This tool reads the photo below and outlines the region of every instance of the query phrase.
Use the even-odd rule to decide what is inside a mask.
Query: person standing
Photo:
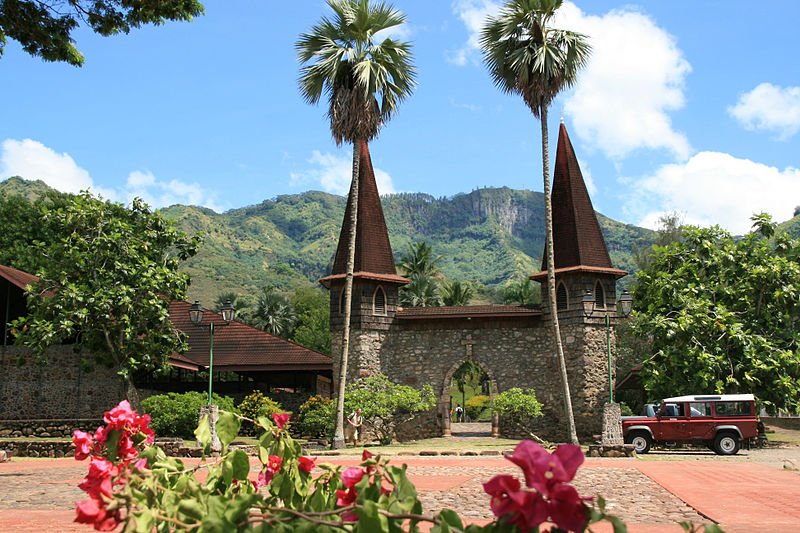
[[[463,422],[463,413],[464,415],[463,408],[459,405],[461,404],[457,404],[457,406],[455,410],[456,416],[456,421],[460,423]]]
[[[354,446],[358,446],[362,437],[363,417],[361,408],[357,408],[357,410],[351,413],[347,418],[347,423],[345,439],[345,443],[350,440],[352,440]]]

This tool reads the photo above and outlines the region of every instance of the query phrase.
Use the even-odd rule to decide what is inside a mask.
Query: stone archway
[[[452,437],[450,413],[451,398],[450,389],[454,373],[465,363],[469,361],[479,366],[486,376],[489,384],[489,397],[493,401],[498,391],[496,380],[490,368],[483,362],[473,357],[471,353],[472,344],[467,344],[468,353],[464,358],[459,360],[452,364],[444,376],[439,393],[439,398],[438,407],[442,422],[442,437]],[[493,413],[491,423],[491,437],[499,437],[499,419],[497,415]]]

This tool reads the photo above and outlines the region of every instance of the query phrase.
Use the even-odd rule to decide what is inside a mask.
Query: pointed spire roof
[[[367,142],[362,141],[360,149],[358,205],[354,277],[403,284],[409,283],[409,280],[397,274],[379,194]],[[333,282],[344,280],[347,266],[347,250],[351,224],[348,214],[351,208],[353,198],[349,196],[331,274],[321,279],[321,283],[328,285]]]
[[[572,145],[563,121],[560,125],[552,193],[554,257],[556,273],[571,271],[583,271],[612,274],[618,277],[626,276],[626,272],[613,267],[607,248]],[[532,275],[532,280],[546,276],[546,257],[542,259],[542,272]]]

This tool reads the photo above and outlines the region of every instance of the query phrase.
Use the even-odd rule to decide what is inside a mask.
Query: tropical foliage
[[[40,279],[30,290],[28,297],[29,315],[14,322],[18,342],[32,349],[40,359],[46,359],[47,347],[73,340],[77,348],[85,347],[96,361],[115,367],[128,385],[128,399],[138,406],[138,394],[131,380],[132,372],[164,368],[170,355],[186,348],[182,336],[173,326],[169,317],[169,302],[184,298],[189,276],[178,272],[178,264],[196,252],[198,241],[188,237],[137,198],[129,209],[118,203],[100,201],[85,193],[74,197],[66,207],[45,213],[42,223],[52,229],[52,239],[34,243],[33,253],[44,258],[36,272]]]
[[[287,338],[292,335],[297,319],[293,308],[289,300],[282,294],[273,287],[268,287],[263,289],[259,296],[254,310],[248,319],[248,322],[255,327],[273,335]]]
[[[142,400],[141,410],[150,416],[153,430],[161,437],[179,437],[185,439],[192,439],[197,426],[201,407],[207,404],[208,397],[205,393],[191,391],[184,393],[170,393],[150,396]],[[236,412],[233,399],[227,396],[220,396],[215,393],[212,397],[214,404],[225,411]]]
[[[468,282],[452,281],[443,283],[441,292],[442,296],[442,304],[446,306],[468,306],[473,297],[474,293],[471,286]]]
[[[540,303],[541,297],[540,285],[526,277],[524,278],[515,280],[508,283],[505,288],[504,293],[504,302],[523,305],[531,305]]]
[[[71,0],[67,2],[48,2],[29,0],[0,0],[0,56],[7,38],[18,41],[23,50],[46,61],[61,61],[77,66],[83,65],[84,57],[74,45],[73,33],[83,24],[99,35],[108,36],[124,33],[148,24],[159,25],[167,21],[190,21],[193,17],[203,14],[203,6],[198,0],[162,0],[155,2],[144,0]]]
[[[242,428],[242,432],[249,435],[255,435],[257,428],[250,420],[256,420],[261,417],[271,418],[272,414],[279,414],[285,412],[278,403],[264,394],[260,391],[254,389],[251,393],[244,397],[238,406],[238,410],[241,415],[249,420],[243,421]]]
[[[525,390],[518,388],[511,388],[497,395],[494,399],[492,406],[493,411],[499,415],[502,425],[507,425],[514,429],[523,433],[534,440],[541,441],[536,435],[531,432],[531,424],[534,419],[542,416],[542,405],[536,397],[534,390],[530,389]]]
[[[754,231],[739,240],[718,227],[707,228],[683,227],[681,241],[654,248],[652,265],[637,275],[634,296],[634,330],[641,338],[652,339],[652,351],[644,366],[645,386],[656,398],[691,393],[754,393],[760,401],[772,411],[779,409],[797,410],[800,405],[800,242],[783,233],[776,234],[774,225],[767,214],[753,217]]]
[[[392,382],[385,375],[377,374],[348,385],[345,401],[345,409],[349,412],[362,408],[365,425],[371,433],[375,435],[381,444],[388,444],[394,439],[398,426],[413,419],[417,414],[431,410],[435,404],[435,398],[431,385],[426,385],[420,390],[406,385],[402,385]]]
[[[550,25],[563,0],[507,0],[497,17],[490,17],[481,34],[480,41],[485,63],[496,86],[504,92],[521,96],[533,115],[540,119],[545,209],[547,284],[550,308],[556,310],[556,299],[552,212],[550,193],[548,131],[548,108],[557,95],[565,88],[575,84],[578,72],[588,61],[590,48],[583,34],[554,28]],[[557,313],[552,314],[553,337],[559,361],[564,392],[565,409],[571,441],[577,444],[565,359]]]
[[[237,319],[246,317],[247,305],[252,306],[266,281],[294,301],[293,291],[317,288],[318,279],[328,274],[345,206],[344,198],[320,192],[308,192],[304,194],[281,196],[256,205],[219,214],[198,207],[174,206],[158,211],[186,233],[202,235],[203,243],[195,256],[182,263],[180,269],[191,276],[192,282],[187,291],[188,301],[214,302],[221,292],[235,292],[242,301],[236,301]],[[476,294],[472,302],[504,302],[502,289],[508,281],[524,278],[540,269],[544,238],[543,195],[529,191],[485,188],[450,198],[436,198],[421,194],[401,194],[381,197],[396,258],[401,258],[412,242],[424,241],[442,257],[438,265],[444,277],[451,280],[469,280]],[[38,233],[42,226],[36,224],[39,208],[24,217],[14,215],[25,212],[32,200],[49,191],[45,185],[12,178],[0,183],[0,207],[15,196],[20,209],[9,207],[0,248],[1,263],[34,272],[42,258],[34,255],[28,242],[47,239]],[[632,246],[647,247],[653,242],[654,232],[598,216],[614,265],[625,270],[637,270],[631,254]],[[486,214],[506,208],[509,217],[530,222],[507,226],[497,223],[494,215]],[[531,283],[535,293],[539,292],[539,283]]]
[[[210,460],[204,457],[198,466],[190,468],[179,459],[168,456],[153,444],[154,434],[147,416],[140,416],[125,401],[103,415],[106,423],[91,434],[76,430],[73,439],[76,460],[91,458],[87,474],[80,486],[88,497],[76,504],[76,521],[106,532],[122,527],[124,531],[271,532],[285,533],[304,531],[331,533],[336,531],[377,532],[421,531],[420,524],[434,533],[461,531],[488,533],[535,531],[548,520],[559,530],[582,532],[598,520],[610,521],[615,531],[626,531],[620,519],[606,515],[602,498],[593,506],[570,484],[585,457],[578,446],[564,444],[551,453],[533,442],[521,441],[507,459],[521,469],[525,485],[514,475],[498,474],[483,484],[496,519],[484,526],[464,525],[457,512],[446,509],[433,516],[424,516],[416,489],[406,476],[406,466],[392,466],[389,461],[364,450],[359,465],[343,469],[303,455],[303,450],[287,431],[289,415],[274,415],[253,421],[263,430],[256,448],[259,464],[253,473],[247,453],[230,447],[240,428],[240,417],[223,411],[215,425],[222,447],[222,456]],[[207,415],[201,421],[195,435],[208,454],[213,434]]]

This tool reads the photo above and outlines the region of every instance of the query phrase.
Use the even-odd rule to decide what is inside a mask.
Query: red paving
[[[702,461],[651,461],[624,459],[587,459],[584,469],[629,468],[638,470],[702,514],[717,523],[728,533],[759,531],[786,533],[800,532],[800,474],[762,465],[749,463]],[[472,458],[446,457],[435,458],[395,457],[392,462],[409,464],[409,476],[421,491],[450,491],[474,479],[469,470],[477,468],[493,468],[509,464],[500,457]],[[87,527],[72,523],[74,512],[62,494],[61,501],[53,501],[44,508],[8,508],[0,498],[0,532],[31,532],[50,531],[57,532],[92,531]],[[0,465],[0,497],[3,492],[3,480],[30,473],[41,473],[44,479],[48,471],[61,471],[61,481],[54,483],[43,482],[29,491],[41,494],[63,486],[67,482],[77,484],[86,466],[71,459],[28,461],[18,460]],[[628,523],[631,533],[661,533],[683,531],[677,524],[648,524]],[[463,468],[463,475],[414,475],[413,466]],[[358,458],[323,457],[322,461],[348,466],[358,464]],[[611,526],[601,525],[592,529],[598,532],[611,532]]]

